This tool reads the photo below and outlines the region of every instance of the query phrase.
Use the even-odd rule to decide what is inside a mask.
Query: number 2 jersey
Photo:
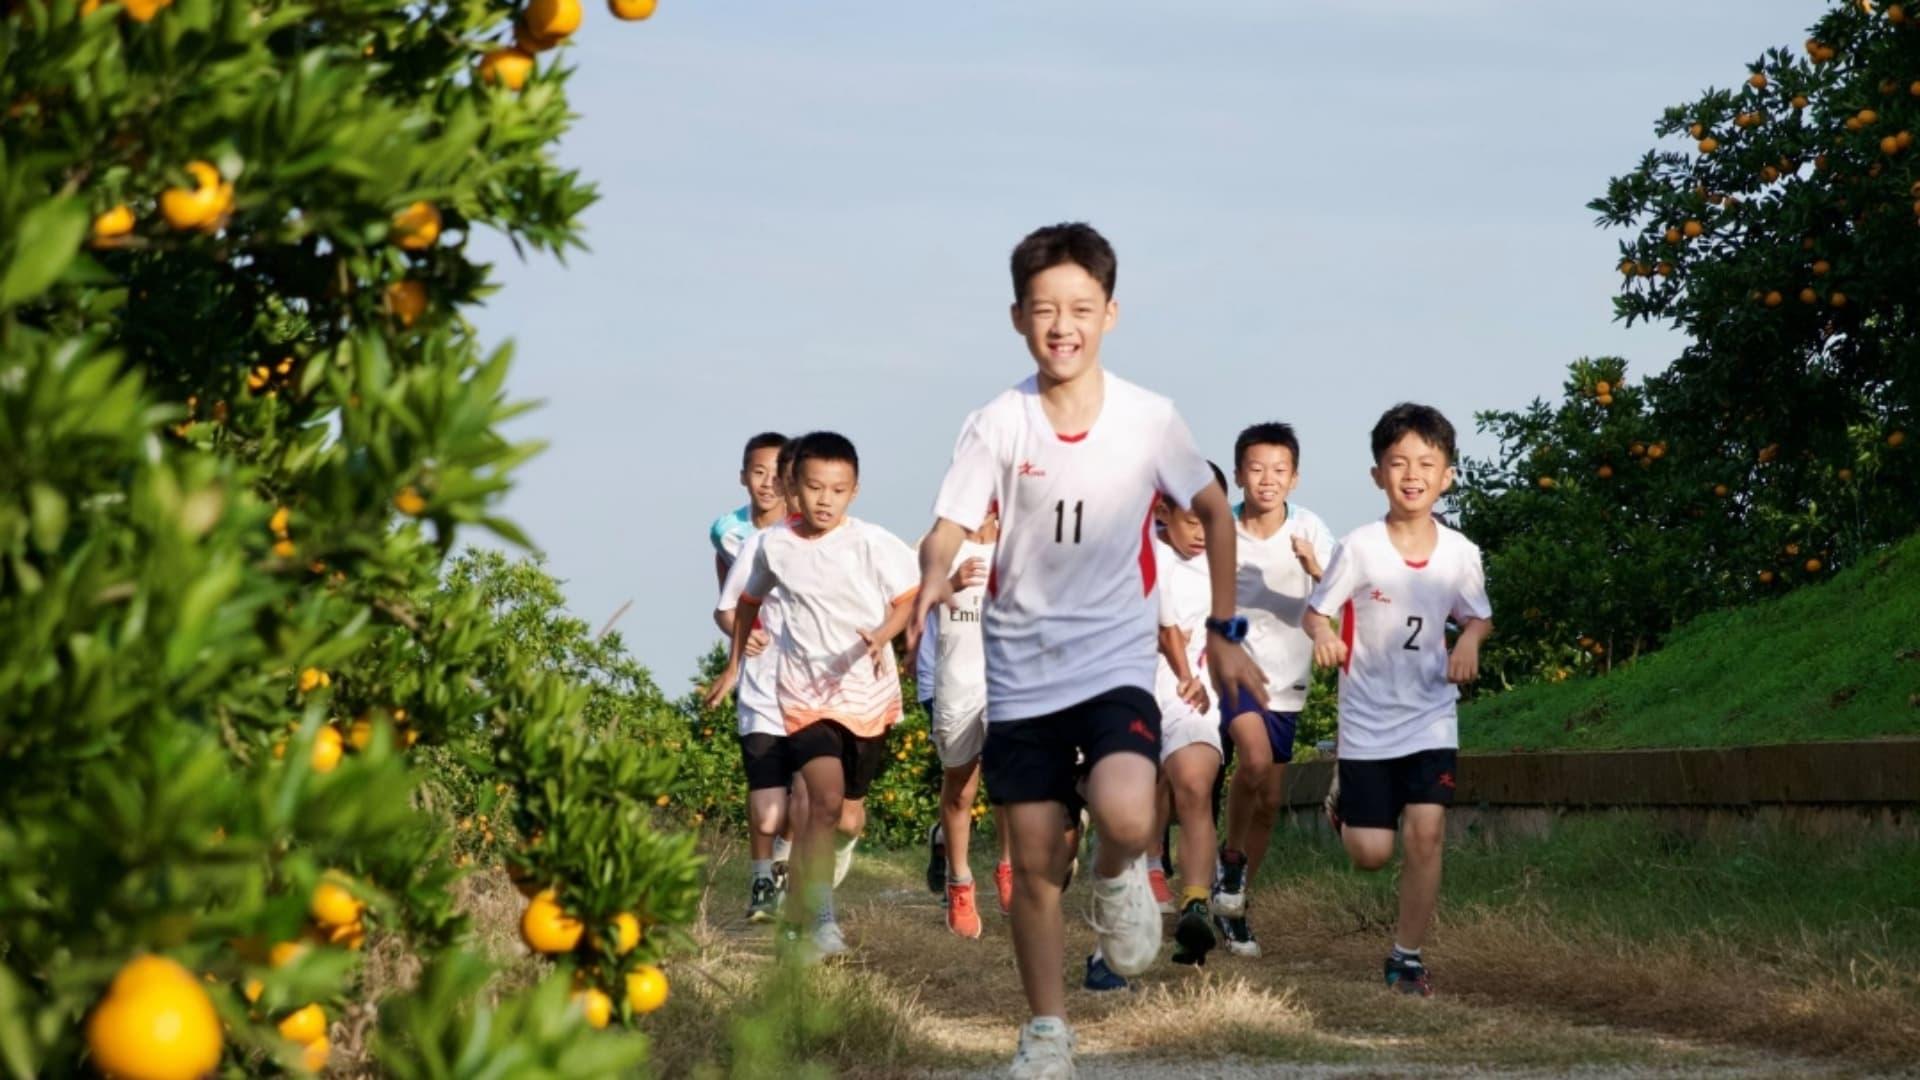
[[[1435,521],[1438,534],[1434,550],[1425,562],[1407,561],[1393,545],[1383,520],[1354,529],[1339,544],[1308,604],[1315,612],[1340,620],[1340,632],[1350,651],[1339,681],[1338,756],[1356,760],[1392,759],[1431,749],[1457,748],[1457,687],[1448,681],[1446,622],[1492,617],[1479,548],[1456,531]]]
[[[989,723],[1045,716],[1122,686],[1152,692],[1156,682],[1158,614],[1151,510],[1163,492],[1183,507],[1212,481],[1212,472],[1171,401],[1105,371],[1100,415],[1085,433],[1056,433],[1042,406],[1036,377],[1003,392],[967,418],[934,508],[937,516],[973,531],[991,503],[1000,508],[1000,537],[993,557],[983,614]]]

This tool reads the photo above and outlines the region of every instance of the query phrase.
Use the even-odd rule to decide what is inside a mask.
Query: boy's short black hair
[[[1011,253],[1011,271],[1016,303],[1025,303],[1033,276],[1055,266],[1071,263],[1079,266],[1100,283],[1108,298],[1113,297],[1117,275],[1117,257],[1111,245],[1097,230],[1082,221],[1042,227],[1028,234]]]
[[[1413,403],[1402,403],[1392,407],[1383,414],[1372,430],[1371,445],[1374,459],[1377,464],[1384,451],[1409,433],[1417,435],[1430,444],[1442,450],[1450,466],[1456,461],[1456,434],[1454,426],[1440,411],[1430,406]]]
[[[1224,494],[1228,489],[1226,477],[1218,465],[1209,460],[1208,464],[1213,474],[1215,480]],[[1163,494],[1161,498],[1162,504],[1168,510],[1178,510],[1181,506],[1169,495]]]
[[[1297,436],[1291,425],[1281,422],[1263,422],[1248,426],[1237,436],[1234,447],[1234,460],[1236,473],[1243,465],[1245,454],[1251,447],[1261,445],[1272,445],[1286,447],[1290,452],[1294,469],[1298,470],[1300,458],[1300,448]]]
[[[859,458],[854,444],[844,436],[832,431],[815,431],[799,438],[792,466],[794,474],[797,478],[807,461],[843,462],[850,465],[857,480],[859,473]]]
[[[769,448],[784,449],[790,441],[785,435],[775,432],[763,432],[748,439],[742,457],[742,470],[750,468],[753,454],[758,451]]]

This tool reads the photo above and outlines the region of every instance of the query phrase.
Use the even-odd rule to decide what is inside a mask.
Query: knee
[[[1280,774],[1276,773],[1256,789],[1255,809],[1263,815],[1269,817],[1276,816],[1283,803],[1282,785],[1278,782]]]
[[[1426,827],[1409,828],[1402,841],[1406,857],[1411,861],[1425,862],[1435,860],[1440,857],[1444,844],[1444,829],[1440,827]]]
[[[1212,784],[1211,776],[1203,778],[1197,777],[1183,778],[1172,785],[1173,798],[1176,806],[1185,813],[1199,811],[1211,814]]]
[[[1143,850],[1157,839],[1153,807],[1148,804],[1137,808],[1128,808],[1122,812],[1110,814],[1098,824],[1098,833],[1119,847],[1128,850]]]
[[[1271,782],[1274,766],[1270,761],[1253,761],[1250,755],[1242,757],[1236,769],[1233,780],[1233,785],[1237,790],[1243,786],[1255,795],[1257,802],[1264,803],[1268,791],[1272,786]]]
[[[1392,859],[1392,841],[1390,836],[1383,841],[1348,842],[1347,848],[1352,864],[1358,869],[1371,872],[1383,869]]]
[[[782,831],[785,825],[784,806],[756,807],[751,816],[751,827],[755,833],[765,836],[776,835]]]

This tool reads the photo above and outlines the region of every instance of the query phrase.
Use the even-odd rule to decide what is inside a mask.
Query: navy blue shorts
[[[1247,713],[1258,713],[1262,718],[1269,741],[1273,760],[1279,763],[1290,763],[1294,755],[1294,741],[1299,713],[1293,712],[1275,713],[1242,690],[1238,692],[1237,708],[1230,708],[1223,698],[1221,705],[1221,736],[1227,760],[1231,761],[1234,750],[1229,728],[1234,718]]]

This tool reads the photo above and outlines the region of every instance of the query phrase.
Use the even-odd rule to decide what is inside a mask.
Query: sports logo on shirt
[[[1129,725],[1128,732],[1149,743],[1157,743],[1158,739],[1141,718],[1135,717]]]
[[[1390,604],[1392,600],[1379,589],[1375,588],[1370,591],[1370,598],[1372,601]]]
[[[1042,478],[1046,476],[1045,470],[1030,461],[1022,461],[1018,468],[1018,477],[1029,477]]]

